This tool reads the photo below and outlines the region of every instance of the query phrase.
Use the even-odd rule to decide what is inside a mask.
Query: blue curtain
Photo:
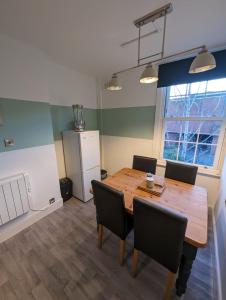
[[[223,51],[212,52],[216,60],[216,68],[208,71],[196,74],[189,74],[189,69],[194,57],[173,62],[160,65],[159,68],[159,73],[158,87],[164,87],[181,84],[188,83],[203,81],[222,78],[226,77],[226,50],[221,50]]]

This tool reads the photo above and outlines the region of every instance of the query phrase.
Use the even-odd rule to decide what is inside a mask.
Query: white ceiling
[[[0,32],[30,44],[42,50],[54,60],[59,63],[99,77],[110,76],[112,72],[134,65],[137,59],[137,45],[135,44],[122,48],[120,44],[130,39],[137,37],[137,29],[133,24],[134,20],[169,2],[168,0],[53,0],[0,0]],[[166,44],[166,55],[204,44],[211,48],[219,45],[226,44],[226,0],[171,0],[175,9],[168,17],[167,21]],[[161,21],[157,24],[160,29],[160,33],[154,35],[145,40],[145,55],[154,53],[161,49]],[[153,29],[151,25],[146,30]]]

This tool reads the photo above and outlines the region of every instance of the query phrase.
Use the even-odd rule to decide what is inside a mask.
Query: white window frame
[[[156,104],[155,125],[154,132],[153,149],[155,157],[158,158],[158,165],[165,167],[166,161],[163,157],[165,128],[164,129],[165,124],[165,120],[172,118],[165,118],[164,114],[166,97],[166,88],[158,88],[156,95]],[[219,136],[215,156],[214,165],[210,167],[206,167],[204,166],[198,165],[198,172],[202,174],[212,175],[216,176],[220,176],[221,171],[223,164],[224,158],[226,154],[226,117],[222,118],[208,118],[209,120],[213,119],[214,120],[222,120],[223,122]],[[188,120],[197,120],[200,118],[185,118]],[[176,162],[186,164],[186,162],[182,162],[174,160]],[[183,118],[173,118],[174,120],[178,119],[185,119]]]

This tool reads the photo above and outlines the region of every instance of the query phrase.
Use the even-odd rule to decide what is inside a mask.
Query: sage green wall
[[[50,106],[48,103],[27,101],[11,99],[6,99],[0,98],[0,114],[3,120],[3,124],[0,127],[0,152],[8,151],[32,147],[45,145],[53,143],[52,123],[51,121]],[[4,138],[13,138],[15,142],[15,145],[10,147],[5,147],[4,142]]]
[[[72,130],[73,128],[73,112],[72,107],[67,106],[51,105],[51,110],[53,129],[54,140],[60,140],[62,137],[62,132],[65,130]],[[97,115],[97,110],[95,109],[84,108],[84,117],[86,126],[86,130],[97,130],[98,128]]]
[[[154,132],[155,110],[155,106],[141,106],[139,107],[128,107],[118,108],[102,109],[98,114],[101,119],[101,133],[104,135],[115,136],[136,138],[149,139],[153,139]]]
[[[154,132],[155,110],[155,106],[143,106],[139,107],[114,108],[108,109],[92,109],[84,108],[84,117],[86,124],[86,130],[100,130],[101,135],[119,136],[124,137],[128,137],[148,139],[152,139]],[[71,107],[67,106],[51,105],[51,110],[53,129],[54,140],[60,140],[64,130],[69,130],[73,129],[73,111]]]
[[[72,108],[68,106],[50,105],[48,103],[9,99],[0,98],[0,115],[3,120],[3,125],[0,125],[0,152],[26,148],[31,147],[52,144],[54,140],[61,140],[62,131],[73,129],[73,113]],[[122,108],[100,109],[84,109],[84,116],[87,130],[95,130],[99,129],[103,135],[149,139],[153,139],[154,128],[155,106],[145,106],[141,107],[130,107]],[[4,138],[13,138],[16,144],[11,147],[4,147]]]

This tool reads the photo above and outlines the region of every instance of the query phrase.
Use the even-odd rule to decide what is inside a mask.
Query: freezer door
[[[97,166],[100,166],[100,150],[99,135],[99,131],[88,131],[80,134],[80,148],[81,154],[82,168],[83,172],[93,168]]]
[[[101,181],[100,180],[100,167],[96,167],[84,172],[83,174],[83,178],[84,188],[83,187],[84,192],[83,199],[81,199],[85,202],[93,198],[93,194],[90,193],[91,186],[91,182],[93,179]]]

